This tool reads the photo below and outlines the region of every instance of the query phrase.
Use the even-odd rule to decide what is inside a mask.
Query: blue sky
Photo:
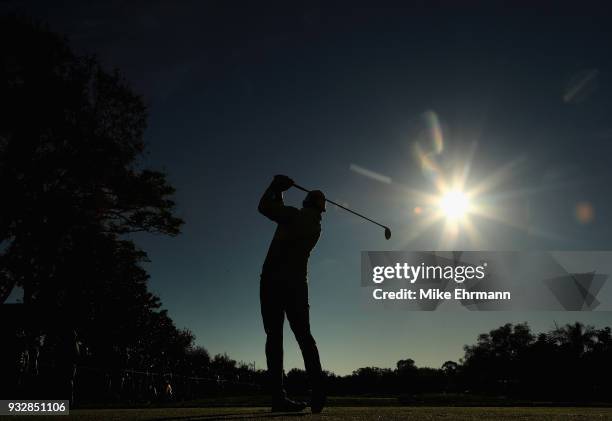
[[[275,226],[256,211],[258,199],[275,173],[286,173],[302,185],[323,190],[327,195],[393,227],[393,240],[385,241],[381,230],[343,212],[330,208],[323,221],[324,233],[310,260],[311,322],[325,368],[344,374],[364,365],[393,366],[398,359],[412,358],[420,365],[436,366],[461,357],[463,345],[474,341],[477,335],[507,322],[528,321],[537,332],[575,319],[597,325],[612,324],[610,313],[406,312],[365,307],[360,299],[360,250],[432,250],[439,247],[440,223],[408,242],[420,223],[412,208],[420,204],[403,190],[434,191],[414,152],[415,142],[426,142],[424,112],[433,111],[438,117],[444,140],[443,162],[451,165],[475,144],[470,184],[486,179],[509,162],[518,162],[488,197],[501,212],[512,214],[523,222],[519,228],[488,220],[475,220],[483,241],[475,244],[461,235],[456,248],[503,250],[565,250],[610,249],[612,229],[606,220],[612,213],[608,187],[612,174],[608,160],[612,149],[610,32],[605,12],[589,16],[586,10],[539,10],[465,9],[337,7],[302,6],[225,8],[214,2],[96,2],[92,3],[6,2],[2,9],[22,11],[47,21],[52,29],[66,34],[78,51],[96,53],[109,68],[117,66],[150,106],[145,165],[165,170],[177,190],[178,214],[187,221],[180,237],[138,236],[136,242],[150,254],[151,289],[158,294],[178,325],[190,328],[204,347],[264,367],[264,335],[259,313],[258,275]],[[297,346],[287,326],[285,359],[287,367],[303,367]],[[380,183],[349,170],[353,163],[392,178],[393,184]],[[595,210],[595,219],[584,225],[575,219],[576,204],[587,203]],[[286,202],[299,205],[304,195],[290,190]]]

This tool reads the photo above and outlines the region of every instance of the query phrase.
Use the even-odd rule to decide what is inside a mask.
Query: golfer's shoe
[[[324,392],[316,390],[312,392],[311,401],[311,412],[315,414],[321,413],[326,403],[326,396]]]
[[[294,401],[287,398],[282,398],[284,399],[273,401],[271,412],[299,412],[305,409],[307,405],[303,402],[299,401]]]

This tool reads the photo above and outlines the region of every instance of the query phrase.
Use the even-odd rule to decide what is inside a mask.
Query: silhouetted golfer
[[[266,358],[273,395],[272,411],[301,411],[306,407],[306,403],[293,401],[287,398],[283,385],[283,327],[285,315],[301,349],[305,366],[312,386],[311,409],[314,413],[321,412],[325,403],[325,396],[322,383],[322,371],[317,347],[310,330],[307,275],[307,265],[310,253],[318,241],[321,230],[321,215],[325,210],[325,197],[321,191],[311,191],[305,198],[301,209],[284,205],[282,194],[294,184],[288,176],[277,175],[263,195],[259,204],[259,212],[278,224],[264,263],[261,276],[260,293],[261,309],[266,336]]]

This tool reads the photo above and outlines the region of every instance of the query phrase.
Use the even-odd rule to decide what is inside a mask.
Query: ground
[[[216,419],[231,420],[258,420],[273,419],[277,421],[287,420],[294,421],[301,418],[308,421],[323,420],[329,421],[342,420],[415,420],[432,421],[436,420],[453,421],[478,421],[519,420],[523,421],[540,420],[552,421],[581,420],[612,420],[612,408],[544,408],[522,407],[511,408],[489,407],[480,407],[327,407],[321,415],[313,415],[306,411],[295,414],[271,414],[267,409],[260,407],[225,407],[223,408],[172,408],[75,410],[71,412],[71,418],[86,420],[166,420],[170,421],[195,420],[212,420]],[[62,418],[37,416],[37,420],[48,418],[55,421]]]

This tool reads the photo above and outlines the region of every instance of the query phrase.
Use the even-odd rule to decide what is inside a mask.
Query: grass
[[[612,408],[596,408],[514,407],[396,407],[389,406],[385,407],[327,407],[321,415],[313,415],[306,411],[295,414],[272,414],[266,408],[258,407],[182,408],[109,409],[83,409],[71,411],[71,418],[86,420],[165,420],[170,421],[191,420],[212,420],[216,419],[233,420],[259,420],[272,419],[276,421],[323,420],[331,421],[338,420],[368,420],[479,421],[490,421],[519,420],[523,421],[540,420],[552,421],[597,420],[612,420]],[[37,420],[48,418],[57,421],[58,417],[43,417],[37,416]]]

